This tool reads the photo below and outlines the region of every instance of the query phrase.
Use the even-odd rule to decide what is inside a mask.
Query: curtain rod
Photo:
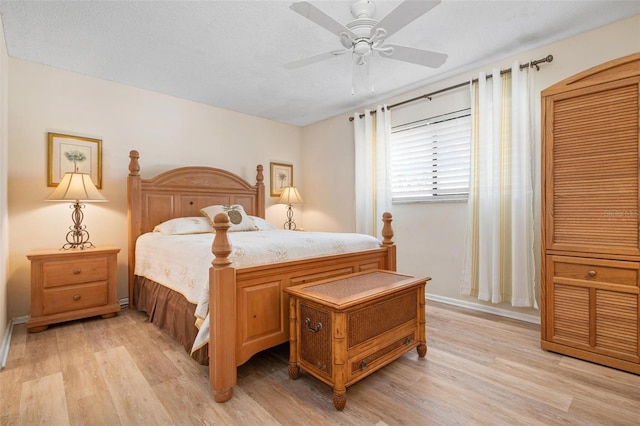
[[[454,85],[429,93],[403,101],[387,106],[388,109],[390,109],[423,99],[431,100],[432,96],[469,85],[470,83],[477,82],[477,78],[470,81]],[[535,68],[537,72],[541,69],[538,64],[552,62],[554,57],[551,55],[546,56],[546,57],[523,64],[520,65],[520,70],[528,68]],[[500,71],[500,76],[511,72],[511,69],[505,69]],[[353,121],[355,117],[350,116],[348,121]],[[371,109],[370,114],[373,115],[377,112]],[[364,112],[358,115],[360,118],[364,117]],[[492,75],[488,75],[487,78],[492,78]]]

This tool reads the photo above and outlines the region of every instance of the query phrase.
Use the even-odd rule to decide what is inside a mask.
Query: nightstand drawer
[[[108,301],[108,282],[104,281],[88,284],[69,286],[63,288],[47,289],[43,291],[43,314],[47,315],[97,306],[106,305]]]
[[[44,288],[65,285],[101,281],[106,281],[108,278],[108,268],[107,257],[96,257],[94,258],[66,260],[50,261],[44,262],[43,267],[43,284]]]

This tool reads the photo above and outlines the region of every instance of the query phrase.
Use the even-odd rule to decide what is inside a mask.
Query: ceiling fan
[[[338,36],[343,48],[338,50],[334,50],[291,62],[283,66],[288,69],[294,69],[306,66],[324,60],[351,52],[354,60],[354,88],[358,76],[368,79],[368,66],[371,58],[376,51],[382,58],[388,58],[434,68],[441,66],[447,60],[447,55],[440,53],[404,46],[385,43],[386,39],[439,4],[441,0],[427,1],[404,1],[387,15],[379,21],[374,19],[376,8],[372,0],[358,0],[351,6],[351,13],[355,19],[343,25],[307,1],[292,3],[289,8]]]

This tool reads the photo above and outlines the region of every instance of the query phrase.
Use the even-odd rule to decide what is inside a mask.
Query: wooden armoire
[[[639,302],[640,260],[640,140],[639,135],[640,53],[611,61],[587,70],[545,89],[542,93],[542,228],[541,345],[544,349],[635,373],[640,374]]]

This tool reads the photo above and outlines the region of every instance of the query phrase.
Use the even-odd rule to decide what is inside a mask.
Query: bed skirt
[[[181,294],[144,277],[135,276],[134,289],[134,303],[137,309],[146,312],[149,317],[149,321],[168,333],[173,337],[190,353],[198,330],[195,325],[195,314],[196,305],[189,302]],[[191,356],[200,364],[208,366],[208,344],[195,351]]]

